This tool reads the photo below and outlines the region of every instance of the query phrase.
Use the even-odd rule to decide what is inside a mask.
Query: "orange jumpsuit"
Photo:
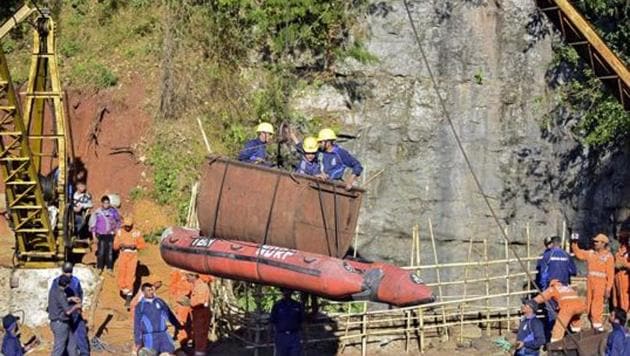
[[[117,279],[119,288],[125,295],[133,293],[133,285],[135,280],[136,270],[138,261],[137,250],[145,248],[145,242],[140,232],[134,229],[127,231],[124,229],[119,229],[115,236],[114,242],[113,246],[114,250],[121,250],[118,259],[118,274]]]
[[[171,273],[170,280],[169,291],[174,300],[176,301],[189,296],[192,290],[192,285],[187,280],[184,272],[175,268]],[[189,340],[190,330],[190,323],[189,323],[192,307],[175,303],[174,310],[173,310],[176,317],[184,329],[179,330],[177,334],[177,339],[180,343],[185,343],[188,338]]]
[[[533,299],[539,304],[552,299],[558,304],[558,312],[556,320],[551,333],[551,342],[559,340],[564,337],[565,329],[569,327],[575,332],[579,332],[581,327],[580,317],[586,310],[584,298],[578,296],[577,292],[571,286],[565,286],[556,280],[552,280],[549,287]]]
[[[614,275],[614,258],[608,250],[604,249],[599,252],[592,250],[581,250],[575,241],[572,245],[572,249],[578,259],[586,261],[588,274],[587,279],[587,307],[593,328],[603,328],[603,316],[606,292],[609,296],[613,287]]]
[[[198,277],[193,284],[190,300],[191,300],[192,316],[193,335],[195,355],[204,355],[207,349],[209,328],[210,324],[210,313],[209,304],[211,295],[208,283]]]
[[[630,287],[628,269],[630,269],[629,251],[628,244],[621,244],[615,255],[615,264],[616,270],[614,282],[613,305],[622,309],[627,312],[628,312],[630,305]]]

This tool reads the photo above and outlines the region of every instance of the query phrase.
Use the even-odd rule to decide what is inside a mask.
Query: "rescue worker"
[[[548,288],[550,280],[555,279],[559,280],[564,285],[570,285],[570,277],[576,275],[577,270],[572,258],[568,253],[561,248],[561,238],[558,236],[551,236],[544,239],[545,250],[538,261],[536,266],[537,274],[536,282],[541,291]],[[549,340],[553,326],[555,322],[555,311],[557,307],[553,301],[545,303],[545,330],[546,340]]]
[[[570,255],[560,247],[561,239],[559,236],[553,236],[545,238],[544,243],[546,248],[537,263],[537,283],[541,290],[548,288],[550,280],[555,279],[559,280],[563,285],[570,285],[571,279],[570,281],[571,276],[575,276],[577,271],[576,267]]]
[[[273,306],[270,315],[270,322],[273,326],[275,330],[274,345],[275,343],[275,356],[297,356],[302,354],[301,337],[300,333],[302,323],[304,319],[304,309],[302,304],[292,299],[292,291],[287,289],[282,289],[283,298],[276,302]]]
[[[630,249],[628,245],[628,235],[625,231],[619,234],[619,239],[620,245],[615,254],[615,275],[613,289],[613,305],[624,310],[627,314],[630,306],[630,284],[628,271],[630,268]]]
[[[123,228],[119,230],[116,234],[113,247],[114,250],[120,250],[118,261],[118,277],[117,279],[120,292],[125,298],[125,306],[129,311],[131,302],[133,295],[133,287],[135,280],[138,261],[138,250],[145,248],[145,242],[143,237],[139,230],[133,228],[133,218],[128,216],[123,219]]]
[[[153,275],[149,275],[144,282],[152,285],[154,290],[154,296],[157,297],[157,291],[162,287],[162,282],[157,276]],[[130,311],[131,315],[135,315],[135,307],[144,299],[144,295],[141,288],[136,295],[136,297],[132,299],[130,306]]]
[[[517,340],[515,344],[515,356],[538,356],[540,349],[545,343],[544,327],[541,321],[536,318],[536,311],[538,307],[538,303],[531,299],[529,300],[524,300],[521,309],[522,315],[519,326],[517,336]]]
[[[71,332],[70,336],[76,344],[79,350],[79,355],[84,356],[90,354],[90,348],[87,330],[87,325],[85,320],[83,317],[81,309],[74,311],[71,315],[71,319],[70,326]],[[73,275],[73,264],[70,262],[65,262],[62,266],[62,274],[70,278],[70,283],[64,290],[68,298],[73,297],[78,297],[81,304],[83,300],[83,290],[79,279]],[[52,288],[58,287],[59,280],[59,276],[52,281]]]
[[[570,286],[564,285],[559,281],[555,279],[550,281],[549,287],[533,299],[537,303],[542,303],[551,300],[555,301],[558,306],[557,318],[551,333],[551,342],[558,341],[564,337],[565,329],[570,327],[571,331],[576,332],[581,331],[580,315],[586,311],[586,306],[583,298],[579,297],[576,291]]]
[[[190,305],[187,301],[192,291],[191,284],[188,280],[185,273],[178,269],[173,269],[170,278],[169,291],[172,297],[176,302],[175,306],[173,310],[177,319],[182,327],[175,336],[182,346],[187,344],[191,334],[191,309]]]
[[[19,330],[17,321],[19,319],[11,314],[7,314],[2,320],[2,325],[5,331],[2,343],[1,354],[5,356],[22,356],[37,344],[37,340],[36,339],[26,345],[21,344]]]
[[[109,273],[113,273],[113,244],[114,236],[120,227],[121,221],[120,215],[117,209],[111,206],[109,197],[105,194],[101,199],[101,207],[94,212],[90,217],[89,224],[89,229],[92,234],[94,240],[98,241],[97,256],[97,268],[102,274],[104,267],[107,267]]]
[[[270,123],[262,122],[257,126],[256,131],[258,136],[257,137],[246,142],[243,149],[239,152],[238,159],[240,161],[255,164],[259,164],[267,166],[271,166],[270,162],[267,159],[266,145],[271,142],[271,139],[274,133],[274,128]]]
[[[623,309],[619,308],[615,308],[610,312],[609,320],[612,326],[612,330],[607,339],[607,345],[606,349],[605,356],[621,356],[625,355],[624,350],[626,335],[626,331],[624,326],[626,322],[627,314]]]
[[[149,283],[144,283],[141,288],[143,294],[143,298],[138,304],[135,309],[134,316],[134,339],[136,347],[136,352],[138,352],[143,348],[151,350],[157,353],[158,355],[164,353],[173,354],[175,349],[167,328],[167,319],[177,330],[180,325],[172,312],[166,303],[161,299],[155,296],[155,291],[153,285]]]
[[[351,155],[347,150],[336,144],[337,137],[334,131],[329,128],[320,129],[317,140],[320,143],[321,155],[320,163],[321,162],[323,174],[325,179],[338,181],[343,180],[344,172],[346,168],[350,168],[352,173],[345,185],[346,190],[350,190],[357,178],[361,175],[363,168],[358,160]]]
[[[607,236],[600,233],[593,238],[594,245],[594,249],[590,250],[582,250],[577,243],[579,235],[575,233],[571,236],[572,243],[571,246],[576,258],[587,262],[587,307],[593,328],[599,332],[603,331],[603,315],[605,302],[610,297],[614,279],[614,258],[607,248],[609,240]]]
[[[194,356],[202,356],[206,355],[208,340],[208,335],[210,323],[210,290],[207,282],[201,279],[199,273],[187,272],[186,277],[191,286],[191,292],[189,300],[185,300],[183,304],[187,304],[191,307],[192,325],[192,334],[194,346]]]
[[[78,355],[78,348],[74,338],[70,337],[71,333],[71,315],[76,311],[81,310],[81,302],[78,296],[67,297],[66,293],[66,289],[70,284],[70,278],[66,275],[60,276],[56,285],[51,286],[48,297],[48,305],[47,309],[50,322],[50,327],[54,337],[54,341],[51,354],[53,356],[61,356],[67,352],[68,356],[73,356]]]
[[[310,136],[305,138],[303,142],[298,149],[299,152],[302,152],[302,158],[296,168],[295,172],[301,174],[311,176],[318,176],[323,177],[321,169],[320,163],[317,157],[319,146],[316,138]]]

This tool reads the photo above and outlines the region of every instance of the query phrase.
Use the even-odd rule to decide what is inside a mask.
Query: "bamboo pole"
[[[465,304],[462,304],[459,306],[460,310],[460,335],[459,339],[460,343],[463,343],[464,313]],[[469,266],[465,266],[464,271],[464,278],[463,295],[463,299],[466,299],[467,295],[468,278]],[[472,251],[473,241],[472,236],[469,240],[469,243],[467,255],[467,262],[470,262]]]
[[[363,302],[363,314],[361,322],[362,322],[362,332],[365,336],[361,338],[361,352],[362,356],[366,356],[367,354],[368,331],[368,327],[367,324],[368,320],[367,315],[367,302]]]
[[[205,146],[208,154],[212,154],[211,145],[210,147],[209,141],[200,118],[198,116],[197,118],[197,122],[199,126],[200,131],[202,135]]]
[[[424,309],[420,309],[419,312],[419,316],[420,346],[420,352],[424,354],[425,338],[424,318]]]
[[[484,239],[483,243],[484,253],[484,261],[486,262],[485,269],[485,278],[486,276],[485,287],[486,296],[487,298],[490,294],[489,277],[489,270],[487,262],[488,262],[488,247],[487,240]],[[486,326],[486,334],[489,335],[490,329],[490,321],[489,323],[490,315],[488,311],[486,314],[487,319]],[[490,299],[486,298],[486,308],[488,308]]]
[[[530,256],[531,258],[531,244],[530,231],[529,222],[527,222],[526,227],[526,242],[527,240],[526,248],[527,258],[526,263],[526,267],[528,271],[531,271]],[[532,289],[531,281],[530,278],[527,278],[527,290]]]
[[[502,265],[506,263],[516,263],[519,261],[515,258],[505,259],[501,258],[496,260],[489,260],[486,264],[485,260],[466,262],[458,262],[444,263],[437,265],[433,264],[429,265],[423,265],[415,267],[407,266],[400,267],[400,268],[408,270],[416,269],[421,270],[441,268],[453,268],[469,266],[470,267],[482,267],[500,264]],[[534,261],[540,259],[537,255],[529,258],[530,261]],[[527,258],[521,258],[522,262],[528,260]]]
[[[439,265],[436,245],[435,238],[433,230],[431,218],[428,218],[429,229],[434,260],[435,265]],[[440,270],[439,266],[436,270],[436,277],[438,285],[438,293],[441,303],[443,300],[443,292],[441,283]],[[447,328],[444,329],[445,340],[448,341],[449,337]],[[443,322],[447,322],[444,314],[445,312],[444,308],[442,308]]]
[[[566,244],[566,231],[567,229],[566,220],[563,220],[562,225],[561,243],[562,249],[566,251],[568,250],[568,246],[564,245]]]
[[[506,334],[510,333],[509,332],[510,326],[509,319],[510,321],[510,314],[509,307],[511,303],[510,296],[510,265],[508,262],[505,266],[506,276],[507,276],[506,281],[506,295],[507,293],[506,302],[507,319],[506,330]],[[504,240],[505,259],[509,259],[509,251],[508,240]],[[506,227],[505,230],[506,236],[508,236],[508,230]]]

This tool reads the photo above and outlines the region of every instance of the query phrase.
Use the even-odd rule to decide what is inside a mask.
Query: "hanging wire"
[[[438,99],[442,113],[447,122],[459,149],[465,161],[470,174],[490,213],[503,238],[507,241],[510,250],[516,259],[529,280],[538,292],[542,292],[532,275],[518,254],[500,221],[486,194],[474,169],[448,111],[445,100],[440,92],[438,84],[421,42],[417,29],[412,17],[408,2],[408,0],[403,0],[404,7],[413,33],[418,47],[432,84],[432,86]],[[582,349],[574,335],[569,332],[568,335],[575,344],[580,354],[584,354]],[[568,329],[566,325],[556,318],[556,323],[557,321],[566,332]],[[553,309],[548,301],[545,301],[545,305],[552,311]]]

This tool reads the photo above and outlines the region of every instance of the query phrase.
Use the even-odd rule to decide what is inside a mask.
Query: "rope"
[[[336,257],[340,257],[339,254],[339,249],[338,228],[338,215],[337,202],[337,198],[336,185],[332,183],[333,189],[333,201],[334,223],[334,229],[335,245],[336,251],[335,249]]]
[[[434,75],[419,36],[408,5],[408,0],[403,0],[405,10],[418,47],[430,78],[434,90],[437,97],[444,117],[448,123],[451,131],[456,141],[458,147],[465,161],[470,174],[471,175],[480,194],[502,236],[506,241],[510,250],[516,259],[529,280],[539,293],[543,292],[536,283],[530,272],[518,254],[511,242],[487,196],[473,167],[450,116],[447,108],[445,99],[441,95],[437,81]],[[578,348],[580,354],[584,354],[582,348],[579,346],[578,341],[571,333],[567,333]],[[568,330],[567,326],[559,320],[557,320],[566,332]],[[549,306],[549,302],[544,303]]]
[[[320,210],[323,222],[326,241],[326,244],[328,251],[329,256],[332,256],[332,252],[330,246],[327,223],[323,201],[321,188],[319,182],[316,182],[317,186],[318,193],[320,206]]]

